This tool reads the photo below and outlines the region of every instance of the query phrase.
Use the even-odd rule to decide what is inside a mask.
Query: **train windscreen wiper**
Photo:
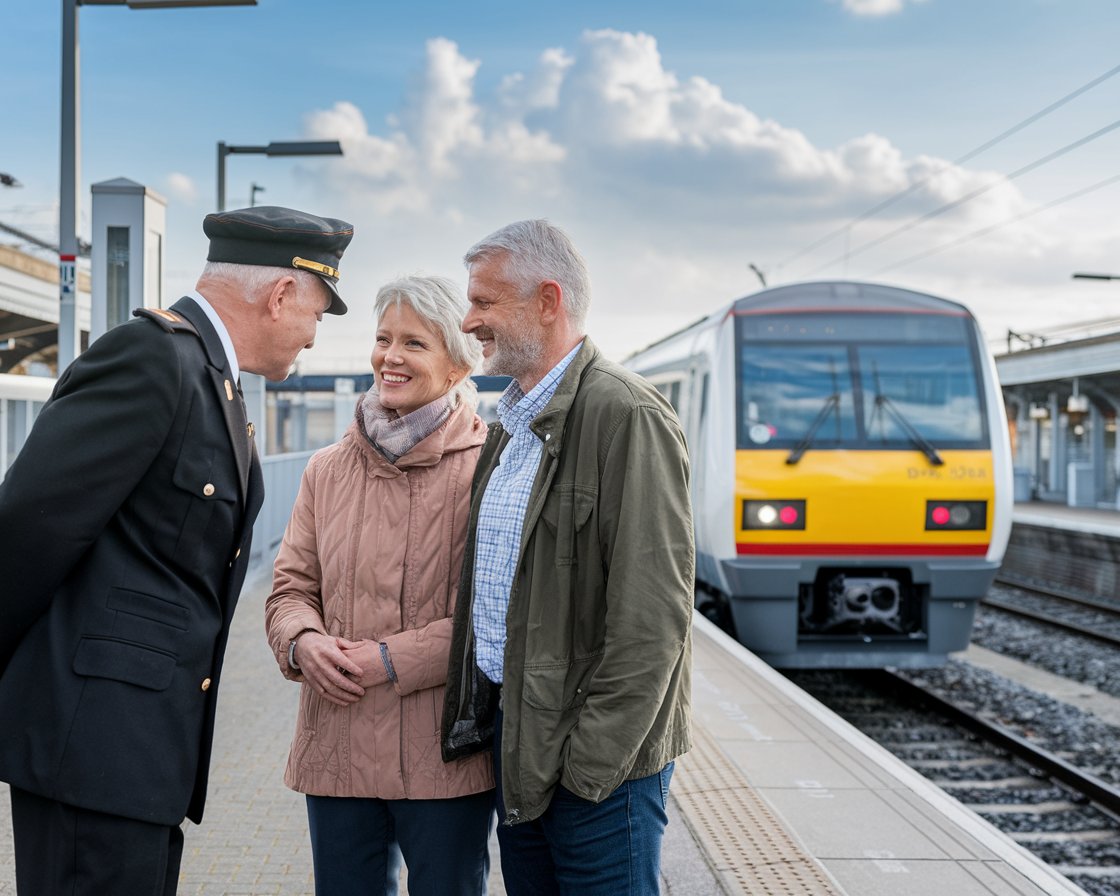
[[[882,393],[877,393],[874,400],[876,408],[880,408],[889,413],[892,417],[907,434],[911,440],[925,455],[931,464],[935,466],[943,465],[944,461],[934,447],[909,421],[897,407],[889,397]]]
[[[837,391],[827,397],[823,405],[804,436],[791,451],[787,457],[785,463],[791,465],[797,464],[805,452],[811,445],[820,427],[829,414],[834,410],[838,411],[840,396]]]

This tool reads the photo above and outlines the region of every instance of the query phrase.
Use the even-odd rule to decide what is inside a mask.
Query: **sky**
[[[461,256],[473,243],[512,220],[545,217],[566,230],[587,260],[593,282],[588,334],[616,360],[759,287],[828,278],[891,283],[965,303],[996,349],[1010,331],[1030,333],[1110,319],[1120,328],[1120,282],[1073,280],[1072,272],[1120,273],[1120,4],[1113,0],[695,0],[687,4],[642,0],[568,0],[564,4],[260,0],[255,7],[147,10],[93,4],[79,9],[81,93],[81,234],[90,239],[90,184],[124,176],[167,198],[165,304],[193,288],[206,254],[201,218],[216,208],[216,143],[258,145],[280,140],[338,139],[344,156],[296,159],[234,154],[226,159],[227,208],[263,203],[293,207],[353,222],[356,235],[339,268],[349,315],[325,320],[315,347],[300,357],[301,372],[366,371],[373,337],[372,300],[379,286],[397,276],[430,272],[468,283]],[[60,2],[5,0],[0,35],[0,168],[23,186],[0,189],[0,222],[57,241],[59,174]],[[1077,91],[1081,93],[1033,121],[1028,120]]]

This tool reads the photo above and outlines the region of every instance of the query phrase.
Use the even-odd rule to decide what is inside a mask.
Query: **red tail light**
[[[926,501],[926,509],[925,530],[930,531],[938,531],[985,530],[987,523],[987,501],[959,501],[943,500],[943,501]]]

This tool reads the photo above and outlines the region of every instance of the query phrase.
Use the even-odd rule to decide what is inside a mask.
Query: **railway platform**
[[[1016,502],[1013,511],[1013,524],[1040,526],[1075,532],[1100,535],[1120,539],[1120,508],[1116,509],[1073,507],[1056,503],[1036,501],[1032,502]]]
[[[671,790],[670,821],[664,849],[662,892],[668,896],[730,896],[734,894],[801,894],[813,896],[1076,896],[1081,890],[827,710],[698,615],[695,622],[694,701],[694,749],[678,762]],[[263,635],[263,603],[270,584],[266,569],[247,582],[231,633],[220,702],[207,814],[201,827],[188,825],[179,892],[185,896],[301,896],[314,892],[302,797],[284,789],[281,779],[296,710],[296,688],[278,674]],[[14,867],[7,794],[0,792],[0,896],[14,896]],[[506,893],[496,860],[489,879],[492,896]]]

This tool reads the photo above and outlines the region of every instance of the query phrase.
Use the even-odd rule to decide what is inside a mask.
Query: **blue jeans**
[[[537,820],[511,825],[502,824],[506,814],[501,794],[501,712],[496,722],[494,750],[495,778],[499,782],[497,802],[499,824],[497,829],[503,878],[507,896],[656,896],[659,892],[661,845],[667,822],[666,806],[673,762],[654,775],[624,782],[598,804],[581,798],[559,785],[546,811]]]
[[[307,804],[317,896],[397,896],[402,859],[408,870],[408,889],[411,896],[486,896],[489,870],[488,842],[493,808],[493,790],[457,798],[425,800],[387,800],[367,798],[307,796]]]

